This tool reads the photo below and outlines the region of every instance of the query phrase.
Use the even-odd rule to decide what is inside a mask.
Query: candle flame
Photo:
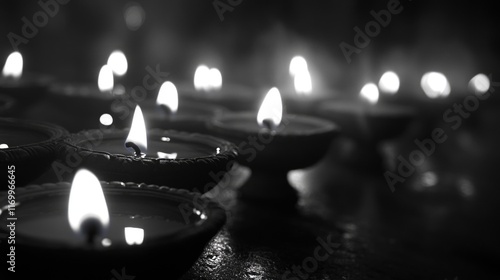
[[[377,86],[373,83],[368,83],[361,89],[360,94],[360,96],[366,100],[371,104],[375,104],[378,102],[379,96],[379,91]]]
[[[109,65],[105,65],[103,66],[102,66],[99,72],[98,81],[98,87],[101,92],[112,92],[112,91],[114,87],[114,81],[113,72],[110,66]]]
[[[428,72],[423,75],[421,81],[421,86],[425,94],[430,98],[443,98],[449,95],[451,90],[450,85],[445,75],[441,73],[437,72]]]
[[[5,78],[10,76],[16,79],[18,79],[22,76],[23,66],[23,59],[22,55],[18,52],[12,52],[7,58],[3,69],[2,74]]]
[[[306,60],[301,56],[296,56],[291,59],[289,67],[289,73],[294,79],[294,84],[295,92],[300,95],[309,95],[312,91],[312,83],[310,74]]]
[[[308,66],[306,60],[301,56],[296,56],[291,59],[289,67],[289,74],[293,77],[302,72],[308,70]]]
[[[261,105],[257,115],[257,121],[260,126],[265,126],[265,122],[270,122],[270,125],[274,128],[280,125],[282,118],[283,109],[281,97],[279,90],[275,86],[269,90],[269,91],[265,97]]]
[[[195,72],[194,79],[194,85],[196,90],[206,90],[207,86],[209,83],[209,76],[210,76],[209,72],[209,68],[205,65],[202,65],[198,66]]]
[[[306,68],[304,71],[301,71],[297,73],[294,77],[294,84],[295,90],[297,94],[309,95],[312,91],[312,84],[311,77],[309,72]]]
[[[469,88],[476,94],[483,94],[487,92],[490,88],[491,84],[490,79],[484,74],[481,73],[476,75],[469,81]]]
[[[211,68],[209,71],[209,76],[210,84],[209,89],[212,90],[220,90],[222,86],[222,75],[220,71],[216,68]]]
[[[68,218],[70,226],[74,232],[82,234],[81,227],[84,222],[89,219],[95,219],[101,224],[101,230],[105,230],[109,224],[109,214],[106,202],[102,188],[98,179],[93,173],[85,169],[79,169],[76,173],[73,179],[69,197],[68,210]]]
[[[197,91],[208,91],[219,90],[222,86],[222,75],[220,71],[216,68],[209,68],[205,65],[201,65],[196,68],[194,79],[194,86]]]
[[[144,237],[144,229],[140,228],[132,227],[125,227],[124,230],[125,239],[127,244],[130,245],[140,245],[143,243]]]
[[[178,109],[178,93],[176,87],[172,82],[168,81],[164,82],[161,86],[157,97],[156,104],[161,106],[162,105],[168,107],[169,109],[172,113],[176,113]]]
[[[381,77],[379,81],[378,85],[381,91],[386,93],[393,94],[397,93],[399,89],[400,85],[400,81],[398,76],[395,72],[391,71],[386,71]]]
[[[109,65],[114,74],[118,76],[122,76],[125,75],[128,69],[128,64],[127,59],[125,55],[122,51],[118,50],[114,50],[110,55],[107,62],[107,65]]]
[[[146,154],[147,148],[147,136],[145,123],[142,111],[138,104],[135,109],[131,126],[129,133],[126,140],[126,143],[129,142],[133,143],[138,146],[142,153]]]

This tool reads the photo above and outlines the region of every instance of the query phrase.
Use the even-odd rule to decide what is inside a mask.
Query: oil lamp
[[[68,131],[61,127],[55,124],[31,120],[8,118],[0,118],[0,162],[6,171],[8,166],[13,166],[15,173],[14,185],[20,187],[31,182],[43,174],[49,168],[51,163],[57,158],[57,152],[63,140],[68,136]],[[2,187],[2,190],[6,188]]]
[[[6,117],[25,117],[24,113],[30,109],[32,105],[36,104],[46,96],[51,78],[43,75],[36,75],[32,73],[23,73],[23,63],[24,63],[22,54],[18,52],[12,52],[6,60],[0,78],[0,94],[6,97],[2,100],[11,99],[14,101],[7,103],[12,109]]]
[[[173,130],[166,130],[155,128],[147,129],[141,107],[137,104],[130,128],[121,129],[87,130],[72,135],[67,139],[60,155],[60,160],[70,157],[75,157],[79,159],[80,167],[88,168],[104,181],[122,181],[162,185],[166,185],[177,188],[198,189],[213,181],[216,174],[229,171],[237,155],[237,149],[235,145],[225,140],[211,136],[197,133]]]
[[[93,173],[85,169],[78,169],[71,183],[63,182],[54,184],[32,185],[16,189],[15,204],[8,203],[8,192],[0,192],[0,218],[7,222],[0,225],[0,240],[6,244],[8,235],[15,229],[15,243],[10,245],[7,253],[16,270],[17,276],[27,276],[34,271],[49,279],[106,279],[111,279],[117,275],[132,275],[139,278],[151,279],[161,275],[167,278],[176,279],[186,272],[197,259],[207,244],[225,223],[226,213],[218,204],[187,191],[160,186],[132,183],[100,181]]]
[[[238,160],[240,164],[251,169],[251,176],[240,189],[240,199],[251,199],[278,204],[291,205],[296,205],[299,197],[295,189],[289,184],[287,176],[290,170],[305,168],[313,165],[323,157],[328,149],[333,138],[339,130],[333,122],[316,117],[291,114],[283,114],[283,106],[278,88],[272,88],[267,94],[263,101],[257,114],[252,112],[229,113],[212,120],[210,128],[214,134],[237,144],[240,149]]]

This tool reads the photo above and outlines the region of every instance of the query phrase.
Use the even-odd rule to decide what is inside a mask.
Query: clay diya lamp
[[[43,174],[57,157],[57,153],[61,141],[68,136],[68,132],[63,128],[54,124],[31,120],[8,118],[0,118],[0,161],[6,170],[14,170],[15,174],[10,174],[13,178],[9,178],[9,185],[13,185],[20,187],[34,180]]]
[[[62,182],[53,184],[31,185],[16,190],[15,201],[9,198],[7,191],[0,193],[0,216],[5,222],[0,227],[1,240],[7,244],[8,237],[15,231],[15,244],[6,251],[8,267],[15,266],[16,275],[25,276],[36,271],[51,279],[67,279],[69,274],[74,279],[110,279],[123,276],[150,279],[160,276],[170,279],[177,279],[191,267],[202,253],[205,247],[224,225],[226,218],[225,211],[217,204],[188,191],[161,186],[132,183],[99,181],[93,173],[80,168],[71,182]],[[20,269],[20,263],[24,264],[31,269]],[[59,268],[51,268],[56,260]]]
[[[287,177],[289,171],[309,167],[318,162],[326,153],[333,138],[339,130],[335,124],[327,120],[309,116],[289,114],[283,114],[283,110],[281,98],[277,88],[272,88],[265,97],[257,114],[253,112],[230,113],[213,120],[210,127],[214,134],[237,144],[240,149],[238,163],[251,169],[250,177],[239,190],[240,198],[265,202],[295,206],[299,198],[297,191],[290,185]]]
[[[159,90],[156,100],[147,100],[140,106],[143,108],[145,120],[151,128],[156,128],[176,130],[180,130],[190,132],[207,133],[206,127],[211,118],[222,115],[228,110],[218,105],[207,103],[195,102],[187,100],[183,100],[179,101],[179,95],[176,87],[172,82],[168,81],[163,83]]]
[[[176,188],[196,189],[203,193],[214,187],[221,174],[230,170],[238,153],[235,145],[225,140],[211,136],[203,134],[172,130],[152,129],[147,130],[141,109],[138,105],[135,110],[131,127],[124,129],[87,130],[70,136],[65,142],[64,148],[60,154],[60,159],[75,158],[79,165],[96,173],[101,180],[112,181],[117,180],[141,183],[165,185]]]

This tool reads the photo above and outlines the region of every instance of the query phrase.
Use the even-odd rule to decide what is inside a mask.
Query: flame
[[[106,202],[102,188],[98,179],[93,173],[85,169],[79,169],[75,175],[72,184],[69,197],[68,212],[68,218],[70,226],[74,232],[81,233],[81,229],[82,223],[89,219],[96,219],[101,225],[102,229],[106,229],[109,224],[109,214]]]
[[[289,73],[294,79],[294,84],[295,90],[297,94],[308,94],[312,92],[312,83],[311,78],[306,60],[301,56],[296,56],[291,59],[289,67]]]
[[[12,52],[8,57],[6,60],[2,73],[4,77],[8,77],[11,76],[16,79],[18,79],[22,76],[23,66],[23,59],[22,55],[18,52]]]
[[[144,237],[144,229],[140,228],[132,227],[125,227],[124,230],[125,239],[127,244],[130,245],[140,245],[143,243]]]
[[[291,59],[289,67],[289,74],[293,77],[294,77],[298,74],[304,71],[308,71],[308,66],[306,60],[301,56],[296,56]]]
[[[392,94],[394,94],[398,92],[400,85],[400,81],[398,75],[394,72],[390,71],[386,71],[381,77],[379,81],[378,85],[381,91]]]
[[[469,83],[469,87],[474,93],[478,94],[482,94],[486,93],[489,89],[491,85],[490,79],[484,74],[480,74],[482,73],[476,75],[471,79]]]
[[[142,111],[138,104],[135,109],[131,126],[129,133],[126,139],[126,142],[132,142],[140,148],[141,152],[145,154],[147,150],[147,136],[145,123]]]
[[[209,77],[210,82],[209,86],[209,90],[219,90],[222,86],[222,75],[220,71],[216,68],[211,68],[209,71]]]
[[[198,66],[195,72],[194,79],[194,85],[196,90],[206,90],[208,83],[209,85],[209,81],[210,73],[209,75],[210,70],[207,66],[203,65],[199,65],[201,66]]]
[[[309,72],[306,68],[304,71],[301,71],[297,73],[294,77],[294,85],[296,93],[299,94],[307,95],[311,93],[312,91],[312,84],[311,77]]]
[[[0,149],[5,149],[9,148],[8,144],[3,143],[1,144],[0,145]]]
[[[261,127],[265,125],[263,121],[270,121],[273,127],[277,127],[281,123],[283,110],[282,102],[279,90],[275,86],[269,90],[269,91],[265,97],[261,105],[257,115],[257,122]]]
[[[112,92],[112,91],[114,87],[114,81],[113,72],[110,66],[109,65],[105,65],[101,67],[98,78],[98,86],[100,91],[103,92]]]
[[[445,97],[449,95],[451,90],[450,85],[445,75],[441,73],[437,72],[428,72],[423,75],[421,81],[421,86],[425,94],[430,98]]]
[[[114,74],[118,76],[122,76],[125,75],[128,69],[128,64],[127,59],[125,55],[122,51],[118,50],[114,50],[110,55],[107,62],[107,65],[109,65]]]
[[[360,94],[360,96],[366,100],[371,104],[375,104],[378,102],[379,96],[379,91],[377,86],[373,83],[368,83],[361,89]]]
[[[164,82],[160,88],[157,98],[156,103],[158,105],[163,105],[169,108],[172,113],[176,113],[178,109],[178,93],[176,87],[172,82],[168,81]]]
[[[222,86],[222,76],[220,71],[216,68],[209,68],[205,65],[201,65],[196,68],[194,79],[194,86],[197,91],[206,91],[219,90]]]

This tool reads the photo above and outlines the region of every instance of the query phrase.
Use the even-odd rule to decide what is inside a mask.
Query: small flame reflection
[[[127,244],[130,245],[140,245],[143,243],[144,237],[144,229],[140,228],[132,227],[125,227],[124,230],[125,239]]]
[[[157,152],[157,154],[158,158],[165,159],[176,159],[178,154],[176,153],[171,153]]]
[[[267,128],[273,129],[279,126],[281,122],[282,118],[283,109],[281,97],[279,90],[275,86],[269,90],[269,91],[265,97],[261,105],[257,115],[257,122],[261,127],[265,127],[267,122],[270,127]]]
[[[111,239],[107,238],[103,238],[101,242],[101,243],[103,247],[108,247],[112,245],[112,243]]]
[[[109,126],[113,124],[113,117],[109,114],[105,113],[100,116],[99,120],[102,125]]]

